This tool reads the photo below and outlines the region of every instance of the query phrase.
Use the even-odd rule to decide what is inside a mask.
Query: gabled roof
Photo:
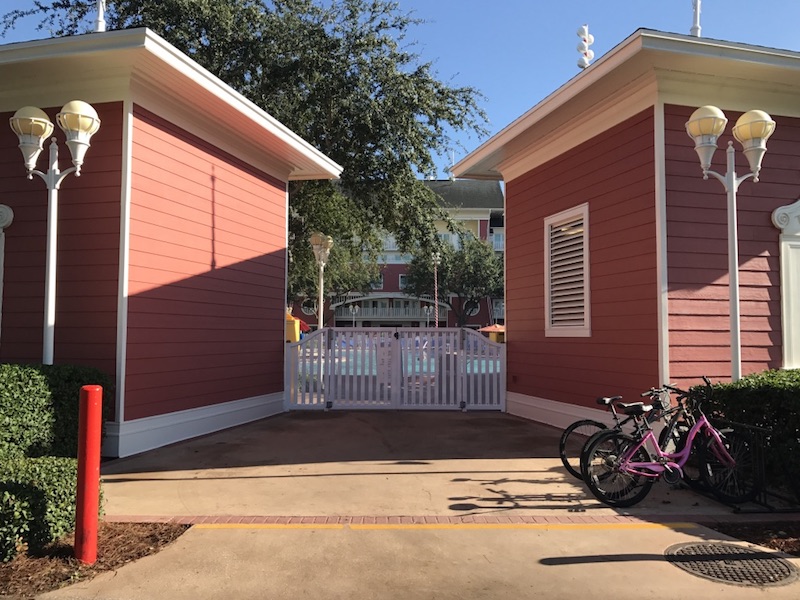
[[[42,107],[60,105],[76,98],[92,103],[127,100],[139,103],[156,102],[171,113],[193,121],[205,132],[217,137],[227,139],[230,144],[246,151],[286,174],[288,179],[336,179],[343,168],[281,123],[149,29],[139,28],[0,45],[0,80],[4,82],[0,98],[0,110],[13,112],[21,106],[39,103]]]
[[[423,180],[426,185],[441,198],[441,203],[448,208],[487,209],[504,209],[504,196],[499,181],[481,181],[458,179],[448,180]]]
[[[627,101],[638,110],[660,102],[698,106],[717,103],[731,109],[744,111],[755,107],[783,116],[800,116],[800,104],[796,99],[800,91],[800,53],[791,51],[692,36],[640,29],[454,165],[451,171],[458,177],[481,179],[503,179],[505,173],[519,174],[519,157],[540,153],[545,144],[563,143],[563,135],[569,135],[572,144],[581,136],[583,127],[592,118],[606,121],[606,127],[613,125],[608,119],[624,118],[618,106]]]

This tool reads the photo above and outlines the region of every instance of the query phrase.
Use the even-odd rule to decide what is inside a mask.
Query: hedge
[[[771,370],[749,375],[734,383],[714,385],[712,398],[704,403],[704,409],[707,414],[731,421],[764,429],[765,471],[767,486],[777,488],[787,488],[794,491],[800,501],[800,369],[785,370]]]
[[[0,479],[0,560],[7,561],[26,548],[34,552],[40,550],[47,544],[75,528],[75,517],[77,460],[72,458],[52,457],[31,458],[18,456],[5,461]]]
[[[0,560],[7,561],[26,547],[34,551],[74,529],[80,387],[94,383],[103,386],[103,414],[108,416],[114,393],[113,385],[108,376],[94,368],[70,365],[30,365],[0,364]]]
[[[107,417],[113,404],[114,389],[110,378],[100,370],[89,367],[70,365],[34,365],[0,364],[0,451],[8,451],[26,456],[53,456],[76,457],[80,390],[83,385],[95,384],[103,386],[103,412]]]

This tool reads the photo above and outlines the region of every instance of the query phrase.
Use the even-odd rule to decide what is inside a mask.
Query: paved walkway
[[[774,520],[770,514],[741,515],[711,499],[659,483],[641,504],[621,512],[598,503],[581,483],[567,474],[557,457],[558,431],[508,415],[495,413],[330,412],[326,413],[291,413],[104,465],[103,476],[107,520],[174,521],[196,525],[165,551],[90,582],[42,596],[46,598],[377,598],[577,598],[593,588],[618,598],[671,598],[702,594],[706,597],[751,598],[755,590],[703,579],[679,569],[663,557],[673,544],[728,539],[695,523],[736,520]],[[760,598],[800,598],[800,583],[759,589]]]

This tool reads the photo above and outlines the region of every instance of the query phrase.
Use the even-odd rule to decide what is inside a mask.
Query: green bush
[[[42,371],[46,378],[51,392],[52,409],[54,416],[52,435],[52,445],[46,454],[52,456],[75,457],[77,452],[80,390],[84,385],[100,385],[103,389],[103,422],[110,418],[114,400],[114,385],[110,378],[100,370],[91,367],[71,365],[42,365]]]
[[[26,455],[42,455],[52,446],[55,415],[51,409],[52,397],[47,379],[39,366],[0,364],[0,452],[19,453]]]
[[[106,416],[112,405],[113,386],[109,377],[97,369],[70,365],[26,365],[0,364],[0,560],[7,561],[23,548],[36,550],[75,528],[75,505],[80,387],[97,383],[103,387],[103,409]]]
[[[67,365],[30,365],[0,364],[0,452],[18,453],[27,456],[52,456],[75,457],[77,453],[77,443],[80,388],[85,385],[95,384],[103,386],[103,414],[108,415],[112,406],[114,389],[110,378],[101,371],[90,367]]]
[[[731,421],[764,429],[759,435],[763,436],[766,484],[771,487],[793,489],[800,501],[800,369],[787,370],[771,370],[746,376],[736,383],[714,385],[713,397],[705,403],[704,408],[707,414]]]
[[[39,551],[47,544],[75,528],[75,504],[77,469],[77,459],[54,457],[31,458],[15,457],[5,461],[0,472],[0,561],[8,561],[26,547],[32,551]]]

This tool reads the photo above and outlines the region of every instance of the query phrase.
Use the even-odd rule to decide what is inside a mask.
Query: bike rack
[[[767,481],[765,451],[771,431],[765,428],[727,420],[720,418],[709,418],[713,425],[719,429],[730,428],[736,430],[745,430],[750,437],[753,448],[755,473],[755,477],[759,491],[755,498],[749,503],[757,505],[762,508],[750,508],[739,505],[727,504],[733,508],[735,513],[749,514],[760,513],[789,513],[800,512],[800,500],[791,498],[779,493],[775,490],[770,488]]]

